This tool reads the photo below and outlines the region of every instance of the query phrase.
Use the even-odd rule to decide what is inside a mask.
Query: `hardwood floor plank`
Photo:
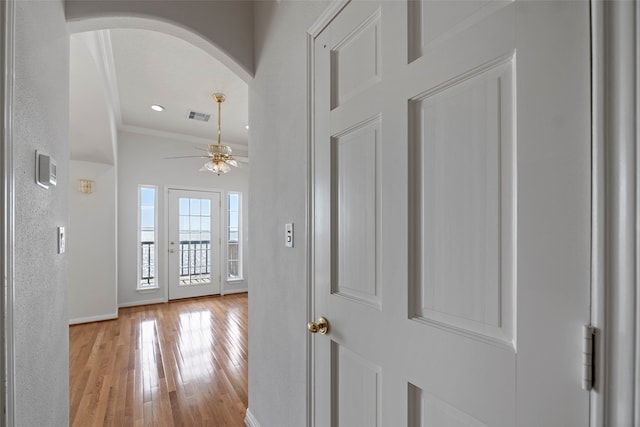
[[[120,310],[118,319],[70,326],[69,338],[70,342],[70,425],[86,427],[95,426],[190,426],[243,427],[248,395],[247,386],[247,294],[235,294],[226,296],[207,297],[139,307],[124,308]]]

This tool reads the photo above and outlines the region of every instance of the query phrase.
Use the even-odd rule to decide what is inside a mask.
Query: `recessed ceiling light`
[[[245,128],[246,129],[248,130],[249,129],[249,125],[246,125]]]
[[[164,110],[165,108],[162,106],[157,104],[153,104],[152,106],[151,104],[151,109],[155,111],[160,112]]]

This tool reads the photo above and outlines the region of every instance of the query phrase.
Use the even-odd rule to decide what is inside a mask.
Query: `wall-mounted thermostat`
[[[36,180],[37,184],[47,189],[51,186],[55,186],[57,182],[57,174],[56,165],[52,158],[47,155],[41,154],[36,151]]]

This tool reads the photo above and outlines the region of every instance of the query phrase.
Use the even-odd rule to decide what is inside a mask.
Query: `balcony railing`
[[[184,284],[201,283],[210,280],[210,265],[211,253],[210,240],[183,240],[179,242],[179,269],[180,283]],[[141,288],[155,286],[155,241],[141,241]]]
[[[141,280],[140,287],[148,287],[155,286],[155,279],[154,275],[155,271],[155,241],[141,241]]]
[[[180,240],[179,253],[180,259],[179,270],[180,282],[184,284],[197,283],[210,280],[210,259],[211,255],[210,240]]]

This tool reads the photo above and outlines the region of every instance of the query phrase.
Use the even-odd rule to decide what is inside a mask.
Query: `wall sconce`
[[[93,191],[93,186],[94,180],[82,179],[80,181],[80,192],[86,194],[91,194]]]

